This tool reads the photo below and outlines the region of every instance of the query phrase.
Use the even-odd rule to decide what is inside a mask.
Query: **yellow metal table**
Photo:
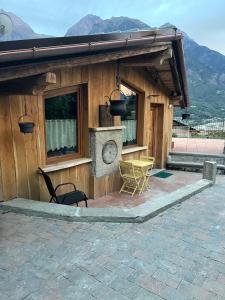
[[[148,167],[152,167],[153,165],[153,163],[151,162],[139,160],[127,160],[124,162],[129,162],[133,164],[134,166],[141,167],[145,167],[143,168]]]
[[[150,170],[153,166],[153,162],[146,161],[142,160],[128,160],[124,161],[127,162],[132,163],[134,167],[140,168],[142,169],[143,179],[140,190],[140,193],[142,193],[146,190],[149,185],[148,180],[149,182],[149,174],[148,176],[149,168]]]

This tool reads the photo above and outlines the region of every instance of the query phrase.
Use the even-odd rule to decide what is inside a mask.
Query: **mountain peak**
[[[109,19],[104,20],[101,22],[97,24],[95,24],[90,32],[90,34],[104,33],[116,32],[121,31],[119,32],[130,31],[141,30],[148,29],[151,27],[140,20],[122,16],[119,17],[113,17]]]
[[[100,17],[96,16],[97,15],[88,14],[81,19],[75,24],[68,29],[66,33],[66,36],[74,36],[85,35],[89,34],[89,33],[93,27],[95,25],[103,21]]]
[[[127,31],[148,29],[151,27],[140,20],[122,16],[118,17],[112,17],[109,19],[104,20],[97,16],[93,15],[87,15],[80,20],[80,21],[75,24],[67,31],[66,36],[71,36],[93,34],[105,33],[123,31]]]
[[[176,26],[169,22],[166,23],[160,26],[160,28],[178,28]]]

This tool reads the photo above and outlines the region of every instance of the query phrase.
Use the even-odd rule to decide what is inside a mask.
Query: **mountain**
[[[103,21],[100,17],[94,15],[88,14],[78,22],[71,27],[70,27],[66,33],[66,36],[73,36],[86,35],[90,34],[91,31],[93,27]]]
[[[204,46],[200,45],[190,38],[187,34],[183,32],[184,38],[184,52],[189,86],[190,104],[189,110],[191,114],[193,123],[199,123],[201,119],[220,118],[225,118],[225,56]],[[76,35],[104,33],[120,31],[151,29],[149,25],[144,23],[139,20],[126,17],[113,17],[110,19],[98,21],[90,28],[89,32],[83,30],[82,26],[73,25],[71,33],[76,32]],[[176,27],[169,23],[161,25],[161,28]],[[181,116],[182,111],[179,109],[174,113],[177,117]],[[78,24],[83,20],[88,21],[88,16],[85,16]]]
[[[209,119],[214,118],[225,119],[225,56],[204,46],[200,45],[193,40],[184,32],[182,32],[184,37],[184,52],[186,64],[187,75],[188,79],[190,100],[191,104],[189,110],[193,119],[189,122],[198,123],[203,119]],[[166,23],[160,27],[162,28],[175,27],[172,23]],[[179,110],[176,111],[176,116],[180,116]]]
[[[194,120],[198,121],[202,118],[207,119],[215,118],[216,117],[225,119],[225,56],[204,46],[201,46],[186,35],[184,37],[184,50],[186,62],[190,96],[191,102],[190,111]]]
[[[12,21],[13,25],[13,30],[11,34],[10,35],[2,36],[0,34],[0,41],[19,40],[28,39],[49,37],[47,35],[39,34],[35,33],[30,26],[26,23],[20,18],[14,14],[10,12],[7,12],[2,9],[0,9],[0,13],[3,13],[9,15]]]
[[[88,15],[83,18],[77,23],[67,30],[66,36],[68,36],[75,35],[73,36],[79,35],[96,34],[113,32],[124,31],[128,31],[144,29],[150,29],[149,25],[148,25],[137,19],[133,19],[126,17],[113,17],[109,19],[103,20],[100,18],[94,15]]]

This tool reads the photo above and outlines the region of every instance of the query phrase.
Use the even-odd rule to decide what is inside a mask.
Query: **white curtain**
[[[60,148],[66,147],[68,148],[76,146],[77,142],[77,136],[76,138],[77,133],[76,128],[76,120],[72,119],[58,119],[54,120],[46,120],[46,129],[47,147],[47,151],[53,150],[51,151],[62,149]]]
[[[124,126],[127,128],[123,129],[123,140],[124,144],[126,142],[131,142],[135,140],[136,140],[136,132],[137,124],[137,120],[126,120],[122,121],[122,126]]]

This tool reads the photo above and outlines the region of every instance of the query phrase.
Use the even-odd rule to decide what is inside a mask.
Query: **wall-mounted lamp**
[[[160,96],[159,94],[152,94],[150,95],[149,95],[145,98],[149,99],[156,98]]]

